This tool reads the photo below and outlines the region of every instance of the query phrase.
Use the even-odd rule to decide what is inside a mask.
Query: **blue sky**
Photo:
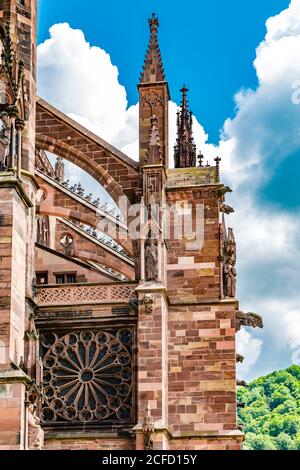
[[[240,87],[252,88],[257,85],[257,79],[252,65],[255,55],[255,49],[265,34],[265,22],[267,18],[278,13],[289,4],[289,0],[254,0],[246,3],[240,0],[187,0],[183,2],[179,0],[113,0],[109,2],[89,0],[83,4],[89,6],[84,8],[81,0],[39,0],[39,30],[38,39],[40,43],[47,38],[49,27],[56,23],[64,21],[69,22],[72,27],[83,30],[87,39],[91,44],[99,45],[111,54],[112,64],[117,64],[120,72],[120,81],[126,88],[130,105],[137,101],[137,84],[148,39],[147,19],[153,11],[159,16],[161,24],[160,33],[160,43],[166,72],[173,100],[178,102],[181,85],[186,82],[190,90],[190,102],[194,112],[209,134],[211,141],[216,142],[219,136],[219,131],[227,117],[232,116],[234,111],[233,96]]]
[[[147,19],[154,10],[160,18],[159,40],[172,98],[170,105],[170,148],[175,140],[176,109],[180,99],[178,90],[185,81],[190,90],[190,101],[195,117],[194,128],[197,145],[211,162],[216,155],[222,156],[222,179],[234,189],[227,202],[237,210],[226,222],[234,228],[238,244],[239,299],[241,310],[262,313],[265,325],[264,330],[243,329],[238,336],[239,352],[246,356],[245,363],[239,367],[239,376],[248,380],[295,363],[300,364],[300,291],[298,283],[300,260],[300,198],[299,194],[300,110],[300,0],[253,0],[249,3],[238,0],[185,0],[139,0],[102,2],[89,0],[87,9],[80,0],[39,0],[38,93],[63,111],[132,157],[136,159],[138,140],[137,85],[149,37]],[[83,176],[70,167],[68,171],[73,183]],[[88,187],[91,183],[85,176],[83,181]]]

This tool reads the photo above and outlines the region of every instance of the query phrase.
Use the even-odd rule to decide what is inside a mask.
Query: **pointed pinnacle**
[[[156,13],[153,13],[151,18],[148,20],[151,33],[154,34],[156,34],[159,27],[159,21],[155,14]]]

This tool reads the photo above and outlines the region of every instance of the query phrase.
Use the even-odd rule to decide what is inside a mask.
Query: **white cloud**
[[[239,377],[245,377],[253,366],[257,361],[261,353],[262,341],[258,339],[253,338],[251,334],[244,329],[238,333],[237,338],[237,345],[238,353],[245,357],[244,363],[238,365],[238,371]]]
[[[254,63],[259,83],[257,90],[241,90],[235,97],[237,112],[235,117],[225,122],[221,144],[224,151],[224,142],[228,143],[225,149],[225,173],[235,187],[247,181],[253,186],[257,186],[270,177],[280,161],[300,146],[300,107],[293,104],[292,99],[293,90],[292,86],[296,79],[300,79],[300,4],[299,0],[293,0],[288,8],[275,17],[269,18],[266,24],[267,32],[265,39],[257,49]]]
[[[44,98],[81,123],[101,135],[105,139],[111,141],[125,124],[126,118],[127,101],[125,88],[118,81],[118,68],[112,64],[110,56],[101,48],[92,46],[86,41],[82,31],[72,29],[67,23],[55,24],[50,29],[50,38],[38,46],[38,91]]]

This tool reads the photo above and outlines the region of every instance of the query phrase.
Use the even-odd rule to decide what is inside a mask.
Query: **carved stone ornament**
[[[156,282],[158,279],[158,248],[156,240],[150,238],[146,241],[145,246],[145,263],[146,281],[151,281]]]
[[[223,266],[223,291],[224,297],[235,298],[236,296],[237,270],[236,272],[236,243],[233,231],[230,227],[227,232],[225,227],[225,238],[223,244],[222,254],[221,259],[222,257],[224,261]]]
[[[47,216],[41,215],[37,215],[36,221],[37,225],[37,242],[43,246],[47,246],[48,244],[48,237],[49,233],[48,222]]]
[[[59,183],[63,183],[64,182],[65,172],[64,162],[62,158],[58,156],[55,165],[55,178]]]
[[[0,115],[0,171],[6,168],[7,166],[7,159],[9,151],[10,135],[9,115],[5,112],[1,112]]]
[[[65,234],[60,241],[61,246],[64,248],[64,254],[68,256],[72,255],[71,254],[73,243],[73,239],[72,235],[68,234]]]
[[[236,296],[236,284],[237,272],[235,266],[235,262],[234,258],[229,258],[225,261],[223,270],[224,280],[224,296],[226,297],[235,298]]]
[[[153,435],[155,432],[155,428],[151,414],[150,409],[147,410],[147,415],[144,419],[143,427],[144,441],[144,449],[147,450],[153,450],[154,444],[153,439]]]
[[[41,450],[44,444],[44,432],[41,426],[40,421],[36,413],[36,405],[30,404],[28,408],[28,412],[27,416],[28,422],[28,446],[30,450]]]
[[[263,324],[263,320],[261,316],[257,314],[252,312],[246,313],[239,311],[236,314],[236,330],[238,331],[240,330],[242,326],[257,328],[263,329],[264,325]]]
[[[153,308],[154,300],[152,295],[146,294],[143,299],[143,305],[145,306],[145,310],[148,315],[149,313],[149,315],[153,313]]]
[[[248,385],[245,381],[241,380],[237,380],[237,386],[241,387],[245,387],[245,389]]]
[[[245,357],[239,354],[237,354],[236,357],[236,362],[239,363],[243,363],[245,358],[243,358]]]

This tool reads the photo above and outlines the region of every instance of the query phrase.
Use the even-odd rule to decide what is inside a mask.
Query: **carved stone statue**
[[[158,279],[158,248],[157,243],[154,239],[150,238],[146,241],[145,248],[145,265],[146,281],[151,281],[156,282]]]
[[[37,216],[37,242],[42,245],[45,246],[47,246],[48,242],[48,226],[47,221],[44,216],[39,216],[41,215]]]
[[[257,314],[252,312],[246,313],[239,311],[236,314],[236,329],[238,332],[241,328],[241,326],[246,326],[255,328],[259,328],[264,329],[263,320],[261,316]]]
[[[147,450],[153,450],[154,444],[153,439],[153,435],[155,431],[155,428],[151,414],[150,409],[147,409],[147,415],[144,419],[143,429],[144,439],[144,449]]]
[[[224,292],[224,296],[227,297],[235,298],[236,296],[236,282],[237,274],[235,266],[236,263],[234,258],[228,258],[225,263],[224,265],[223,272]]]
[[[0,171],[7,167],[7,159],[9,150],[10,134],[9,117],[7,113],[6,112],[2,112],[1,114],[0,112]]]
[[[28,441],[29,449],[34,450],[41,450],[44,444],[44,432],[40,424],[40,420],[36,414],[36,405],[30,404],[28,408]]]
[[[64,254],[68,256],[70,256],[72,251],[73,242],[73,238],[71,235],[67,234],[63,236],[63,237],[60,241],[60,243],[64,249]]]
[[[61,157],[57,157],[56,163],[55,166],[55,178],[59,183],[63,183],[64,181],[65,173],[65,169],[63,160]]]

